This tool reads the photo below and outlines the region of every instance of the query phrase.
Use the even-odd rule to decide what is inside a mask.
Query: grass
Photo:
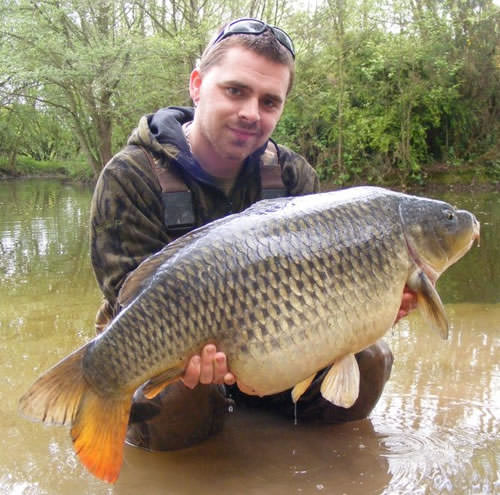
[[[30,157],[22,156],[18,156],[14,168],[9,167],[7,157],[0,155],[0,178],[31,177],[57,177],[68,178],[80,181],[89,181],[93,180],[93,173],[85,160],[80,158],[65,160],[38,161]]]

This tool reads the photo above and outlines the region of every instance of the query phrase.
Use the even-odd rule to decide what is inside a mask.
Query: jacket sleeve
[[[163,222],[163,210],[160,187],[151,170],[146,166],[141,166],[136,157],[123,152],[114,157],[103,170],[97,182],[92,201],[90,224],[90,241],[91,261],[97,281],[105,297],[111,305],[115,304],[118,293],[128,273],[134,269],[147,257],[162,249],[168,242],[167,234]]]
[[[320,186],[318,177],[313,167],[307,162],[305,158],[285,147],[280,145],[279,150],[283,182],[292,196],[296,196],[320,192]]]

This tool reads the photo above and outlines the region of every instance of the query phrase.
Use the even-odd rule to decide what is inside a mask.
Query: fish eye
[[[454,220],[455,216],[454,212],[451,210],[445,210],[446,218],[451,221],[452,220]]]

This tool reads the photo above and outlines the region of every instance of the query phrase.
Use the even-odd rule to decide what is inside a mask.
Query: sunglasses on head
[[[268,25],[268,24],[258,19],[250,18],[241,18],[243,19],[238,19],[228,24],[219,34],[212,44],[212,47],[229,36],[237,34],[242,34],[261,35],[268,27],[275,37],[291,54],[295,60],[295,52],[293,42],[287,33],[278,27]]]

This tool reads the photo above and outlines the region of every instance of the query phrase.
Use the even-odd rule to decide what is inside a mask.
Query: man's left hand
[[[408,315],[410,311],[414,310],[417,306],[417,294],[411,290],[405,285],[403,292],[401,304],[396,318],[394,324],[398,322],[402,318]]]

